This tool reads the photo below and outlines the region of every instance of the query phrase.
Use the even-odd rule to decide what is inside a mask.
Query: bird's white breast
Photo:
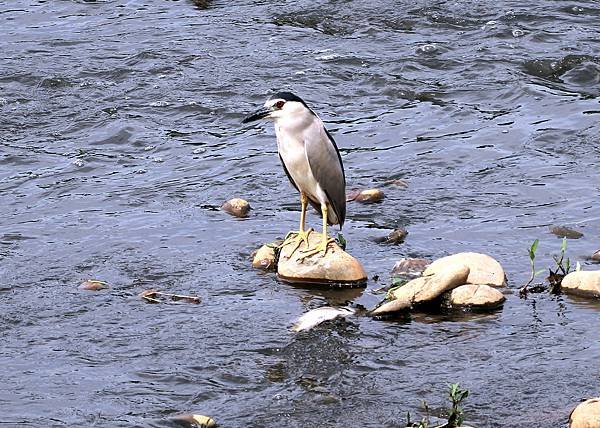
[[[326,196],[318,184],[311,171],[306,154],[305,145],[305,133],[310,132],[310,128],[313,124],[306,121],[295,121],[297,122],[279,123],[274,124],[277,136],[278,151],[290,175],[298,188],[309,195],[312,199],[321,201],[322,203],[326,201]]]

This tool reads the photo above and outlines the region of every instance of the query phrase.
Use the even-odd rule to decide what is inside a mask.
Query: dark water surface
[[[600,4],[595,1],[484,2],[214,1],[201,8],[190,1],[8,1],[0,7],[0,426],[169,427],[168,416],[185,411],[212,415],[223,427],[403,426],[406,412],[419,415],[421,399],[428,401],[435,415],[446,405],[446,384],[457,381],[472,392],[466,404],[467,423],[479,427],[566,427],[567,413],[581,398],[600,394],[600,303],[542,295],[523,301],[514,292],[528,279],[527,246],[540,237],[539,267],[549,267],[561,241],[548,231],[550,225],[567,225],[585,233],[582,239],[569,241],[568,255],[587,269],[598,269],[584,258],[600,247]],[[275,90],[290,89],[302,96],[321,115],[341,147],[350,188],[381,187],[388,197],[381,205],[349,205],[345,232],[350,252],[362,260],[370,276],[381,275],[365,289],[347,292],[294,289],[250,268],[249,253],[298,225],[299,203],[279,164],[272,125],[242,126],[239,121]],[[325,325],[298,335],[288,330],[294,318],[315,307],[351,303],[371,307],[383,297],[374,291],[387,283],[394,261],[405,256],[437,257],[464,250],[487,252],[504,264],[511,291],[502,312],[477,316],[414,316],[410,322],[382,322],[360,317]],[[148,305],[136,296],[147,288],[202,296],[202,305]],[[237,220],[215,209],[233,195],[247,198],[254,208],[249,219]],[[399,226],[409,229],[408,241],[399,246],[386,246],[373,241]],[[97,293],[80,291],[76,286],[89,277],[108,281],[113,289]],[[406,180],[408,189],[388,183],[393,179]],[[311,212],[309,222],[318,228],[319,218]]]

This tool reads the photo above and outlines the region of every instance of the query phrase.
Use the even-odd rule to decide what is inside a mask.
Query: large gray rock
[[[561,286],[562,290],[566,293],[587,297],[600,298],[600,271],[577,271],[575,272],[571,272],[562,279]]]
[[[571,413],[569,419],[569,428],[600,428],[600,398],[591,398],[579,404]]]
[[[446,294],[447,304],[452,307],[466,307],[476,309],[493,309],[502,305],[506,299],[502,293],[493,287],[483,284],[466,284],[455,288]]]
[[[500,263],[488,255],[479,253],[469,252],[463,252],[438,259],[426,268],[422,275],[433,275],[446,269],[447,267],[455,265],[464,265],[468,267],[470,271],[469,276],[466,283],[475,284],[484,284],[498,287],[506,285],[506,280],[504,271]]]
[[[343,250],[334,242],[330,243],[325,256],[320,253],[305,258],[303,252],[307,249],[303,242],[299,248],[292,252],[294,248],[294,236],[290,236],[281,246],[277,269],[278,277],[285,282],[306,284],[310,283],[353,287],[364,286],[367,280],[367,274],[359,261]],[[309,236],[309,247],[313,248],[321,242],[322,234],[313,231]]]

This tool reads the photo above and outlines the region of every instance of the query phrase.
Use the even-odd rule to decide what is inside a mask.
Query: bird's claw
[[[310,233],[314,230],[311,228],[305,231],[303,230],[289,232],[285,238],[286,243],[283,245],[287,245],[294,242],[294,247],[289,254],[288,258],[292,256],[297,249],[301,246],[302,242],[304,242],[307,249],[309,246],[309,242],[308,240]],[[287,241],[289,237],[294,236],[292,235],[297,235],[294,239],[288,242]]]
[[[329,237],[325,240],[324,240],[314,248],[301,251],[302,255],[297,259],[299,260],[303,260],[314,255],[320,253],[318,252],[322,252],[321,257],[325,257],[328,247],[330,243],[335,242],[335,238],[329,238]]]

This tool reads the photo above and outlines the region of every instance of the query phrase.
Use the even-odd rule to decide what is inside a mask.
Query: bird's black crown
[[[285,101],[294,101],[299,102],[305,105],[307,104],[301,98],[294,94],[290,92],[278,92],[270,97],[270,100],[277,99],[281,99]]]

